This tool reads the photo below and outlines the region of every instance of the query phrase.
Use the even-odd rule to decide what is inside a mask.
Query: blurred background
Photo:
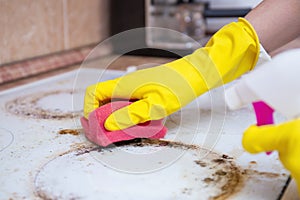
[[[0,0],[0,23],[1,27],[0,34],[0,64],[13,62],[29,58],[72,49],[100,42],[110,36],[129,29],[147,26],[159,26],[176,30],[187,29],[189,28],[175,27],[179,20],[175,15],[184,15],[184,12],[191,12],[185,14],[195,18],[190,20],[198,21],[196,14],[192,12],[203,12],[202,1],[152,0],[154,1],[132,0],[90,0],[86,1],[78,0],[31,1],[33,0],[27,0],[21,1],[15,0]],[[226,7],[230,9],[235,8],[240,4],[242,8],[249,8],[255,5],[259,1],[251,0],[244,1],[236,0],[213,0],[212,6],[222,8]],[[182,11],[184,4],[191,6]],[[201,36],[202,32],[198,34],[192,33],[196,37]],[[196,30],[197,22],[193,22]],[[202,26],[202,22],[197,26]]]
[[[225,24],[245,15],[262,0],[142,0],[90,0],[86,1],[76,0],[35,1],[29,0],[0,0],[0,39],[0,84],[22,78],[42,73],[46,73],[53,70],[80,63],[97,44],[113,35],[139,27],[157,27],[169,29],[182,33],[177,36],[173,34],[162,34],[156,29],[145,29],[143,35],[135,40],[138,44],[144,44],[145,48],[130,52],[127,54],[136,55],[166,57],[176,57],[170,50],[180,51],[184,55],[193,51],[196,47],[194,41],[203,46],[212,34]],[[121,40],[100,49],[95,53],[98,57],[116,53],[126,45]]]
[[[0,0],[0,11],[1,15],[0,20],[1,27],[0,34],[0,47],[1,51],[0,56],[0,64],[7,63],[29,58],[67,50],[76,48],[101,41],[109,36],[109,7],[108,0],[91,0],[87,1],[75,0],[34,1],[30,0],[19,1],[17,0]]]

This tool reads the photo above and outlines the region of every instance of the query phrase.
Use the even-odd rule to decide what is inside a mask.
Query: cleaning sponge
[[[151,138],[156,139],[163,138],[167,132],[167,128],[162,124],[162,120],[154,120],[133,126],[123,130],[113,131],[107,131],[104,126],[104,123],[107,117],[113,112],[123,107],[131,104],[131,102],[123,101],[115,101],[102,106],[90,113],[88,120],[83,117],[80,120],[86,136],[89,140],[101,146],[107,146],[112,143],[121,141],[130,140],[137,138]]]

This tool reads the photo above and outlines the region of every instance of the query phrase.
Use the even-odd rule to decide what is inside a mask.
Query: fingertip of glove
[[[89,113],[88,112],[84,112],[83,115],[84,118],[87,119],[89,118]]]
[[[104,124],[104,128],[109,131],[116,131],[125,129],[130,127],[136,124],[130,124],[122,123],[118,121],[115,120],[115,116],[113,114],[111,115],[105,120]]]
[[[262,151],[262,150],[259,149],[255,143],[256,133],[255,131],[257,127],[258,126],[252,125],[244,132],[242,140],[242,145],[245,150],[250,153],[258,153]]]
[[[242,139],[242,145],[245,150],[250,153],[252,153],[251,142],[249,140],[248,134],[245,132]]]
[[[115,121],[116,120],[111,119],[111,117],[108,117],[104,123],[104,128],[109,131],[114,131],[121,130],[121,129]]]

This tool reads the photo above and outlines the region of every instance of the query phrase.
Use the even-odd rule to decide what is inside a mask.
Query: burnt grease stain
[[[251,176],[260,176],[268,178],[277,178],[281,176],[287,176],[287,175],[283,173],[283,174],[268,172],[261,171],[250,169],[246,169],[242,171],[242,174],[250,177]]]
[[[261,172],[256,170],[246,169],[242,169],[236,165],[233,158],[227,155],[223,154],[220,155],[216,153],[212,152],[213,156],[208,159],[204,159],[194,160],[193,162],[197,165],[202,168],[207,168],[213,172],[204,178],[200,177],[196,177],[195,180],[201,181],[205,184],[214,186],[218,186],[219,190],[218,194],[209,198],[211,200],[224,200],[237,193],[244,186],[244,182],[250,177],[255,176],[259,177],[261,176],[269,178],[277,178],[280,176],[284,176],[284,174],[280,174],[267,172]],[[147,147],[145,146],[160,147],[179,148],[185,150],[206,150],[199,146],[177,142],[155,139],[148,139],[140,138],[131,140],[119,142],[112,144],[106,147],[96,146],[95,145],[89,146],[82,145],[74,149],[78,152],[74,155],[79,156],[87,153],[94,152],[98,152],[102,153],[109,152],[113,152],[115,147],[124,147],[128,146],[133,147]],[[188,195],[193,191],[188,191],[187,189],[183,189],[184,194]]]
[[[207,165],[207,163],[200,160],[193,161],[196,163],[196,164],[202,167],[206,167]]]
[[[212,178],[206,177],[208,178],[203,179],[203,183],[204,181],[207,185],[208,184],[214,181],[214,179]]]
[[[208,163],[206,163],[205,167],[209,167],[209,169],[214,170],[216,171],[212,174],[212,177],[207,177],[202,180],[205,184],[209,185],[210,184],[215,185],[219,184],[221,180],[226,180],[221,186],[220,188],[221,190],[219,194],[215,196],[213,196],[209,199],[216,200],[221,200],[226,199],[240,190],[243,185],[244,181],[244,177],[242,175],[242,170],[238,167],[235,164],[232,159],[227,160],[222,156],[220,156],[220,158],[213,159]],[[197,162],[195,163],[199,165],[202,167],[204,166],[201,162]]]
[[[179,148],[185,150],[189,150],[187,149],[194,150],[199,149],[201,148],[195,145],[185,144],[180,142],[176,142],[163,140],[154,139],[142,138],[136,138],[136,139],[118,142],[111,144],[105,147],[98,146],[92,149],[87,149],[82,153],[82,152],[76,155],[83,155],[81,154],[87,153],[89,153],[93,151],[99,151],[97,152],[104,151],[111,151],[116,147],[124,147],[128,146],[139,147],[151,146],[156,147],[162,147],[164,146],[172,148]]]
[[[80,133],[80,131],[76,129],[61,129],[63,130],[59,130],[58,133],[59,134],[63,135],[67,134],[74,135],[79,135]]]
[[[49,96],[63,94],[69,94],[71,95],[78,92],[79,91],[67,90],[57,90],[53,91],[47,92],[42,92],[38,94],[32,94],[20,97],[17,98],[6,103],[5,107],[8,112],[15,115],[28,118],[41,119],[52,119],[56,120],[67,119],[77,118],[81,116],[82,111],[65,112],[59,109],[54,108],[52,109],[47,109],[43,108],[39,105],[38,104],[39,101],[44,98]]]
[[[212,161],[218,164],[222,164],[226,162],[227,161],[221,158],[217,158],[219,159],[213,159]]]
[[[222,157],[224,159],[233,159],[233,157],[231,157],[225,154],[223,154]]]
[[[220,190],[216,196],[213,196],[209,199],[216,200],[221,200],[226,199],[230,196],[239,191],[240,187],[243,183],[242,172],[239,167],[236,166],[231,157],[212,153],[214,159],[198,160],[194,160],[195,164],[201,167],[208,167],[212,172],[212,177],[208,177],[201,180],[201,177],[196,177],[197,180],[202,181],[207,184],[217,185]],[[177,142],[163,140],[153,139],[139,138],[136,139],[114,143],[106,147],[95,146],[93,147],[78,149],[76,156],[78,156],[95,151],[98,152],[103,152],[113,151],[113,148],[118,147],[124,147],[128,146],[135,147],[147,147],[145,146],[159,147],[178,148],[184,150],[206,150],[196,145],[188,144]],[[193,191],[183,190],[183,193],[188,195]]]

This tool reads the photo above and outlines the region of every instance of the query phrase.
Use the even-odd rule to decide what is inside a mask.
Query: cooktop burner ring
[[[83,145],[81,144],[78,149],[74,149],[64,153],[51,160],[41,167],[35,178],[35,189],[37,196],[49,199],[74,199],[83,197],[88,199],[94,197],[99,194],[104,198],[108,199],[114,195],[122,195],[125,191],[128,198],[139,199],[139,194],[143,188],[148,188],[149,197],[153,197],[154,192],[150,188],[154,184],[163,183],[156,195],[172,195],[173,192],[183,198],[189,196],[198,197],[202,190],[206,191],[203,196],[215,199],[225,199],[238,191],[243,182],[242,170],[237,166],[231,157],[212,152],[205,158],[201,161],[196,155],[196,151],[201,150],[205,150],[198,146],[183,144],[175,142],[144,139],[138,139],[118,145],[118,147],[133,147],[137,149],[151,147],[159,148],[184,149],[189,151],[189,157],[179,163],[173,163],[177,167],[166,170],[164,169],[151,173],[137,175],[135,174],[121,173],[99,163],[88,154],[93,153],[97,153],[106,156],[112,155],[117,152],[117,148],[108,147],[104,148],[89,144]],[[114,194],[110,193],[113,187],[118,188],[119,192]],[[175,184],[173,189],[171,186],[177,177],[181,177]],[[124,187],[117,187],[122,184]],[[55,171],[56,176],[52,176]],[[209,191],[215,191],[210,194]]]
[[[52,119],[56,120],[67,119],[79,118],[82,114],[82,110],[71,110],[66,111],[59,108],[59,103],[57,103],[56,107],[48,108],[42,107],[47,104],[40,103],[46,99],[50,102],[52,98],[55,102],[55,97],[60,95],[66,97],[71,96],[78,93],[83,91],[65,90],[56,90],[48,92],[43,92],[36,94],[30,94],[16,98],[6,103],[5,107],[8,112],[15,115],[24,117],[28,118],[41,119]],[[61,101],[62,104],[66,102]]]

